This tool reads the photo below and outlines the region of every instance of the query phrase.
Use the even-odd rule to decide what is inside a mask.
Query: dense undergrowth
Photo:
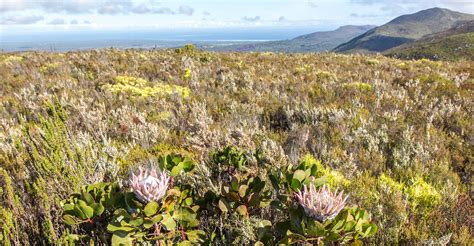
[[[291,192],[293,188],[285,180],[298,164],[318,166],[313,176],[333,189],[343,190],[348,195],[347,206],[366,209],[378,230],[373,236],[361,240],[376,244],[449,242],[468,245],[473,243],[472,204],[471,190],[474,158],[474,140],[473,107],[474,71],[472,62],[404,61],[378,56],[323,54],[219,53],[196,51],[189,46],[178,50],[126,50],[106,49],[80,52],[52,53],[31,52],[0,55],[1,126],[0,137],[0,209],[1,244],[50,244],[76,240],[75,235],[95,230],[108,235],[103,227],[71,226],[64,222],[64,203],[71,194],[81,192],[81,186],[101,183],[127,187],[128,176],[140,166],[156,166],[170,170],[176,181],[176,189],[189,189],[183,198],[188,207],[196,204],[201,208],[189,212],[198,221],[186,222],[194,232],[191,237],[201,237],[216,244],[252,244],[260,240],[268,244],[284,240],[286,235],[279,224],[290,219]],[[222,191],[229,183],[223,163],[232,163],[246,175],[239,176],[238,185],[255,184],[260,202],[255,208],[238,200],[227,206],[214,199],[227,195]],[[194,166],[183,174],[173,173],[173,166],[167,167],[164,161],[169,155],[187,159]]]

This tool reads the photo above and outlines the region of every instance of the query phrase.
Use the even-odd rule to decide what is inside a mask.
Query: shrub
[[[62,223],[63,208],[60,202],[73,194],[82,194],[82,186],[102,183],[119,185],[119,194],[131,193],[123,179],[138,166],[157,166],[170,175],[169,204],[180,207],[199,207],[195,213],[199,226],[185,229],[185,233],[196,230],[205,232],[204,244],[275,244],[293,232],[311,240],[311,234],[297,227],[278,230],[277,223],[290,221],[291,210],[303,210],[293,195],[312,183],[319,190],[323,185],[333,191],[342,189],[349,197],[340,215],[355,205],[370,214],[370,221],[377,225],[379,232],[361,241],[370,244],[419,244],[444,238],[451,233],[450,243],[469,244],[472,240],[469,192],[473,158],[472,136],[473,66],[471,61],[406,61],[371,55],[248,53],[219,53],[203,51],[189,46],[177,50],[107,49],[62,53],[37,52],[7,53],[0,55],[1,92],[0,97],[0,212],[1,244],[26,245],[32,244],[91,243],[76,235],[86,235],[98,242],[103,240],[89,230],[95,227],[88,222],[70,226]],[[180,228],[169,230],[162,226],[161,234],[169,236],[168,242],[185,244]],[[136,241],[140,233],[153,234],[142,225],[135,226],[128,237]],[[112,232],[101,230],[106,242],[111,243]],[[218,207],[221,199],[229,204],[225,213]],[[112,210],[101,215],[111,220],[115,216]],[[167,210],[159,203],[161,211],[174,216],[174,210]],[[315,224],[302,213],[300,220]],[[133,212],[129,216],[124,223],[133,223]],[[324,229],[332,229],[335,217]],[[188,68],[192,78],[183,78]],[[55,68],[45,69],[53,63]],[[102,219],[91,219],[97,223]]]
[[[425,214],[429,213],[439,202],[441,198],[437,190],[432,186],[424,181],[424,179],[420,177],[417,177],[409,181],[409,186],[405,187],[405,191],[410,199],[412,208],[416,211],[421,210]]]
[[[164,96],[176,94],[181,96],[184,98],[189,97],[190,93],[190,89],[183,87],[174,85],[162,84],[155,84],[152,86],[146,86],[150,83],[143,79],[139,78],[123,76],[119,76],[114,79],[115,84],[107,84],[103,86],[104,89],[112,92],[113,93],[128,93],[135,96],[145,97],[144,98],[156,96]]]

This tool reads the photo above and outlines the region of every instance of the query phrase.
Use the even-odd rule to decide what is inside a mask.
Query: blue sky
[[[250,0],[103,0],[0,0],[0,31],[5,33],[34,31],[89,30],[123,30],[131,28],[145,29],[188,28],[213,28],[290,26],[320,26],[333,27],[349,24],[371,24],[380,25],[402,14],[406,14],[432,7],[443,7],[467,13],[474,13],[474,5],[473,0],[424,0],[420,1],[398,0]]]

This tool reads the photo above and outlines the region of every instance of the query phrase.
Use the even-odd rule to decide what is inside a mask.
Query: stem
[[[183,241],[186,239],[185,236],[183,225],[179,226],[181,227],[181,236]]]

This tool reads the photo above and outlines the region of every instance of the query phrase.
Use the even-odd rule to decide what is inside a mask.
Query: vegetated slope
[[[289,220],[289,207],[297,207],[291,194],[280,195],[284,186],[275,189],[267,175],[293,170],[296,162],[315,166],[317,173],[308,178],[313,171],[299,171],[299,180],[290,179],[292,185],[299,185],[302,178],[327,184],[333,190],[343,190],[349,196],[346,207],[358,206],[369,212],[357,217],[367,217],[381,229],[373,237],[363,240],[369,244],[382,245],[437,243],[446,240],[455,245],[472,245],[473,233],[471,186],[474,143],[473,110],[474,62],[406,61],[373,55],[242,53],[225,53],[203,52],[189,48],[176,50],[107,49],[61,53],[35,52],[0,54],[0,192],[0,245],[54,245],[81,238],[76,235],[95,229],[98,235],[109,236],[101,218],[86,220],[75,228],[65,225],[62,215],[64,204],[60,202],[87,184],[124,181],[125,189],[130,172],[141,166],[159,166],[159,159],[170,152],[191,158],[194,169],[173,179],[174,187],[190,187],[183,203],[195,205],[207,192],[220,198],[241,165],[251,175],[262,179],[263,196],[270,194],[274,202],[266,207],[249,209],[243,217],[232,206],[225,213],[226,204],[204,203],[196,209],[198,226],[215,245],[252,244],[263,237],[272,245],[287,234],[278,230],[281,221]],[[185,236],[192,237],[184,228],[167,224],[166,228],[179,229],[170,240],[177,243]],[[227,163],[219,162],[230,156],[238,168],[225,170]],[[260,205],[260,193],[251,193],[251,203]],[[134,231],[141,221],[125,227]],[[222,158],[209,158],[218,150]],[[222,170],[227,171],[219,177],[211,174]],[[288,199],[284,207],[277,199]],[[86,236],[81,244],[90,244]],[[160,225],[150,229],[164,230]],[[338,229],[331,236],[344,232]]]
[[[229,46],[217,47],[213,50],[224,51],[253,51],[268,52],[266,51],[275,52],[307,52],[330,51],[338,45],[343,43],[375,27],[369,25],[359,26],[349,25],[340,27],[336,30],[330,31],[315,32],[310,34],[302,35],[290,40],[286,40],[265,42],[254,43],[233,45]]]
[[[455,27],[446,31],[426,36],[420,39],[415,42],[399,46],[389,50],[385,53],[389,56],[396,57],[402,59],[418,59],[425,58],[435,60],[456,60],[463,59],[474,60],[474,21],[469,21],[461,23]]]
[[[474,20],[474,15],[461,13],[441,8],[432,8],[411,14],[398,17],[384,25],[375,28],[335,48],[334,51],[347,53],[352,52],[366,53],[371,52],[381,52],[406,43],[412,42],[425,36],[431,34],[444,31],[454,27],[458,22]]]

